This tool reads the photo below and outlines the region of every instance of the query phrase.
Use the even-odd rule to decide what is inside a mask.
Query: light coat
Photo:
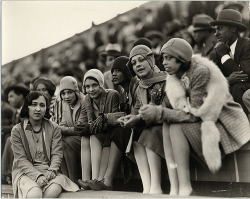
[[[32,135],[32,131],[26,129],[28,121],[29,120],[25,118],[23,127],[24,129],[24,133],[21,127],[21,123],[14,126],[11,132],[11,137],[12,149],[14,153],[14,159],[12,173],[12,178],[14,197],[18,196],[17,195],[17,184],[20,177],[25,174],[29,177],[34,181],[38,180],[37,179],[42,173],[33,166],[32,161],[35,156],[35,143],[33,143]],[[44,119],[44,129],[43,133],[47,154],[50,162],[49,169],[53,170],[58,171],[60,166],[63,155],[62,151],[61,138],[61,133],[59,128],[57,124],[48,120]]]

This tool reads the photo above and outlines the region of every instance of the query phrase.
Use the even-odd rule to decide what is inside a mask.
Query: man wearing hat
[[[2,126],[2,132],[3,132],[5,136],[6,142],[3,153],[2,160],[2,179],[7,181],[8,184],[12,183],[11,182],[11,171],[13,160],[13,153],[11,148],[10,137],[10,133],[13,126],[18,123],[21,122],[20,117],[20,111],[22,106],[24,102],[25,97],[29,94],[29,90],[25,85],[21,84],[16,84],[11,86],[10,86],[5,89],[5,94],[7,97],[8,101],[12,107],[16,110],[13,116],[12,120],[12,124],[8,126]]]
[[[209,23],[214,20],[209,16],[205,14],[198,14],[194,16],[193,19],[192,25],[193,25],[194,38],[198,45],[199,51],[198,49],[198,53],[201,53],[201,55],[210,59],[211,60],[215,61],[216,57],[216,53],[214,47],[215,42],[214,30],[209,24]]]
[[[218,15],[216,20],[210,22],[211,26],[215,26],[215,34],[217,41],[215,48],[217,55],[216,62],[227,79],[230,86],[230,91],[235,101],[241,104],[246,114],[248,113],[247,109],[244,104],[242,100],[242,96],[247,89],[250,88],[250,39],[248,38],[241,37],[239,33],[246,30],[247,28],[242,22],[242,17],[241,13],[235,10],[231,9],[223,9]]]
[[[105,88],[114,89],[114,84],[113,86],[111,70],[114,61],[117,57],[121,56],[121,48],[119,44],[114,44],[108,43],[106,47],[104,52],[102,54],[101,52],[101,57],[102,57],[105,63],[106,67],[103,72],[104,72],[104,86]]]

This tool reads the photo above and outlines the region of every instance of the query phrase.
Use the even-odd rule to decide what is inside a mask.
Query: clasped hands
[[[143,105],[139,110],[139,114],[137,115],[128,115],[118,118],[118,120],[117,120],[123,128],[124,127],[129,128],[133,128],[141,119],[146,121],[150,121],[155,119],[156,117],[157,112],[156,107],[155,105],[145,104],[147,105]]]
[[[39,176],[37,180],[37,184],[41,187],[43,188],[44,187],[48,184],[48,182],[56,177],[56,172],[52,170],[48,170],[45,175],[45,176],[43,175]]]

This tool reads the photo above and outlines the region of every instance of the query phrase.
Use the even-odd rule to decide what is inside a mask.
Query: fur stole
[[[196,64],[201,65],[208,67],[210,74],[210,79],[207,85],[207,96],[203,100],[203,104],[199,108],[195,108],[190,106],[189,101],[186,96],[186,92],[184,87],[185,81],[184,83],[179,79],[172,75],[168,75],[167,79],[166,88],[166,93],[169,99],[170,103],[174,109],[180,109],[190,113],[197,117],[199,117],[202,119],[201,130],[201,134],[203,155],[206,162],[211,172],[215,172],[219,170],[221,166],[221,153],[219,147],[220,138],[220,134],[218,129],[215,124],[218,119],[224,105],[226,101],[226,97],[229,92],[228,84],[226,79],[216,64],[208,59],[198,54],[192,56],[191,64],[196,65]]]

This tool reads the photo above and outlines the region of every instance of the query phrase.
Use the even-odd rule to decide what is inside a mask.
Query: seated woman
[[[84,95],[79,91],[76,79],[70,76],[66,76],[61,79],[59,89],[60,87],[60,97],[62,101],[62,119],[59,125],[61,132],[63,136],[62,141],[63,154],[64,156],[62,162],[61,168],[63,174],[69,177],[73,182],[77,183],[77,181],[81,175],[81,136],[83,135],[83,131],[85,127],[83,125],[83,103]]]
[[[49,112],[47,100],[45,96],[40,92],[33,91],[26,96],[20,115],[25,120],[14,126],[11,133],[11,138],[12,148],[14,155],[13,171],[12,172],[14,197],[25,198],[41,198],[45,197],[50,198],[56,198],[60,194],[62,190],[71,191],[77,191],[79,190],[78,186],[65,176],[59,172],[59,169],[63,154],[61,144],[61,134],[58,125],[48,120]]]
[[[187,103],[189,111],[183,111],[183,107],[176,106],[180,98],[176,98],[175,93],[175,86],[172,91],[167,89],[167,96],[172,106],[159,106],[147,105],[140,108],[140,114],[143,119],[158,122],[165,122],[163,126],[163,136],[164,150],[170,178],[171,190],[170,194],[184,196],[192,195],[194,193],[191,185],[190,178],[189,160],[190,156],[190,146],[191,148],[191,155],[201,163],[205,163],[212,172],[218,171],[221,166],[221,158],[237,150],[250,140],[250,130],[248,120],[241,107],[238,103],[234,102],[232,96],[229,94],[227,82],[218,67],[211,61],[199,55],[194,55],[190,44],[183,39],[173,38],[163,45],[161,52],[163,60],[163,65],[170,76],[174,75],[183,89],[184,97],[188,97]]]
[[[98,180],[95,186],[90,187],[95,190],[113,190],[113,179],[119,165],[122,161],[123,166],[123,170],[122,170],[124,178],[124,182],[127,183],[132,176],[130,166],[130,162],[127,158],[125,154],[126,149],[131,133],[131,129],[120,128],[118,131],[118,127],[111,137],[111,143],[107,169],[105,172],[99,173]],[[119,109],[121,112],[116,114],[113,118],[113,124],[118,124],[117,119],[121,116],[125,114],[130,114],[130,108],[128,96],[129,96],[129,91],[130,81],[132,76],[129,70],[126,65],[129,59],[128,57],[122,56],[115,59],[111,70],[112,76],[112,81],[114,84],[115,89],[119,92],[120,96],[119,104]]]
[[[156,72],[154,69],[155,65],[155,62],[152,50],[144,45],[137,45],[131,50],[129,59],[128,66],[132,74],[137,75],[140,79],[138,88],[137,89],[136,103],[134,107],[131,112],[131,114],[119,119],[119,120],[124,127],[136,128],[139,127],[143,130],[138,140],[136,138],[133,143],[133,148],[136,161],[141,177],[143,185],[143,193],[158,194],[162,193],[161,182],[161,157],[164,158],[164,155],[162,139],[162,124],[158,124],[150,123],[142,121],[140,115],[138,115],[138,110],[142,105],[150,103],[160,105],[164,96],[164,91],[166,76],[166,72],[160,71]]]
[[[111,138],[112,134],[121,131],[125,130],[121,127],[116,125],[116,123],[112,121],[112,116],[117,112],[119,112],[119,94],[117,91],[110,89],[103,89],[104,81],[104,77],[100,70],[95,69],[91,69],[84,75],[83,84],[83,90],[87,93],[84,102],[84,112],[83,125],[86,126],[84,132],[89,133],[89,136],[83,136],[81,142],[81,148],[82,176],[82,180],[77,181],[83,189],[99,189],[96,184],[97,184],[99,176],[103,177],[107,169],[109,157],[109,153],[111,142]]]

